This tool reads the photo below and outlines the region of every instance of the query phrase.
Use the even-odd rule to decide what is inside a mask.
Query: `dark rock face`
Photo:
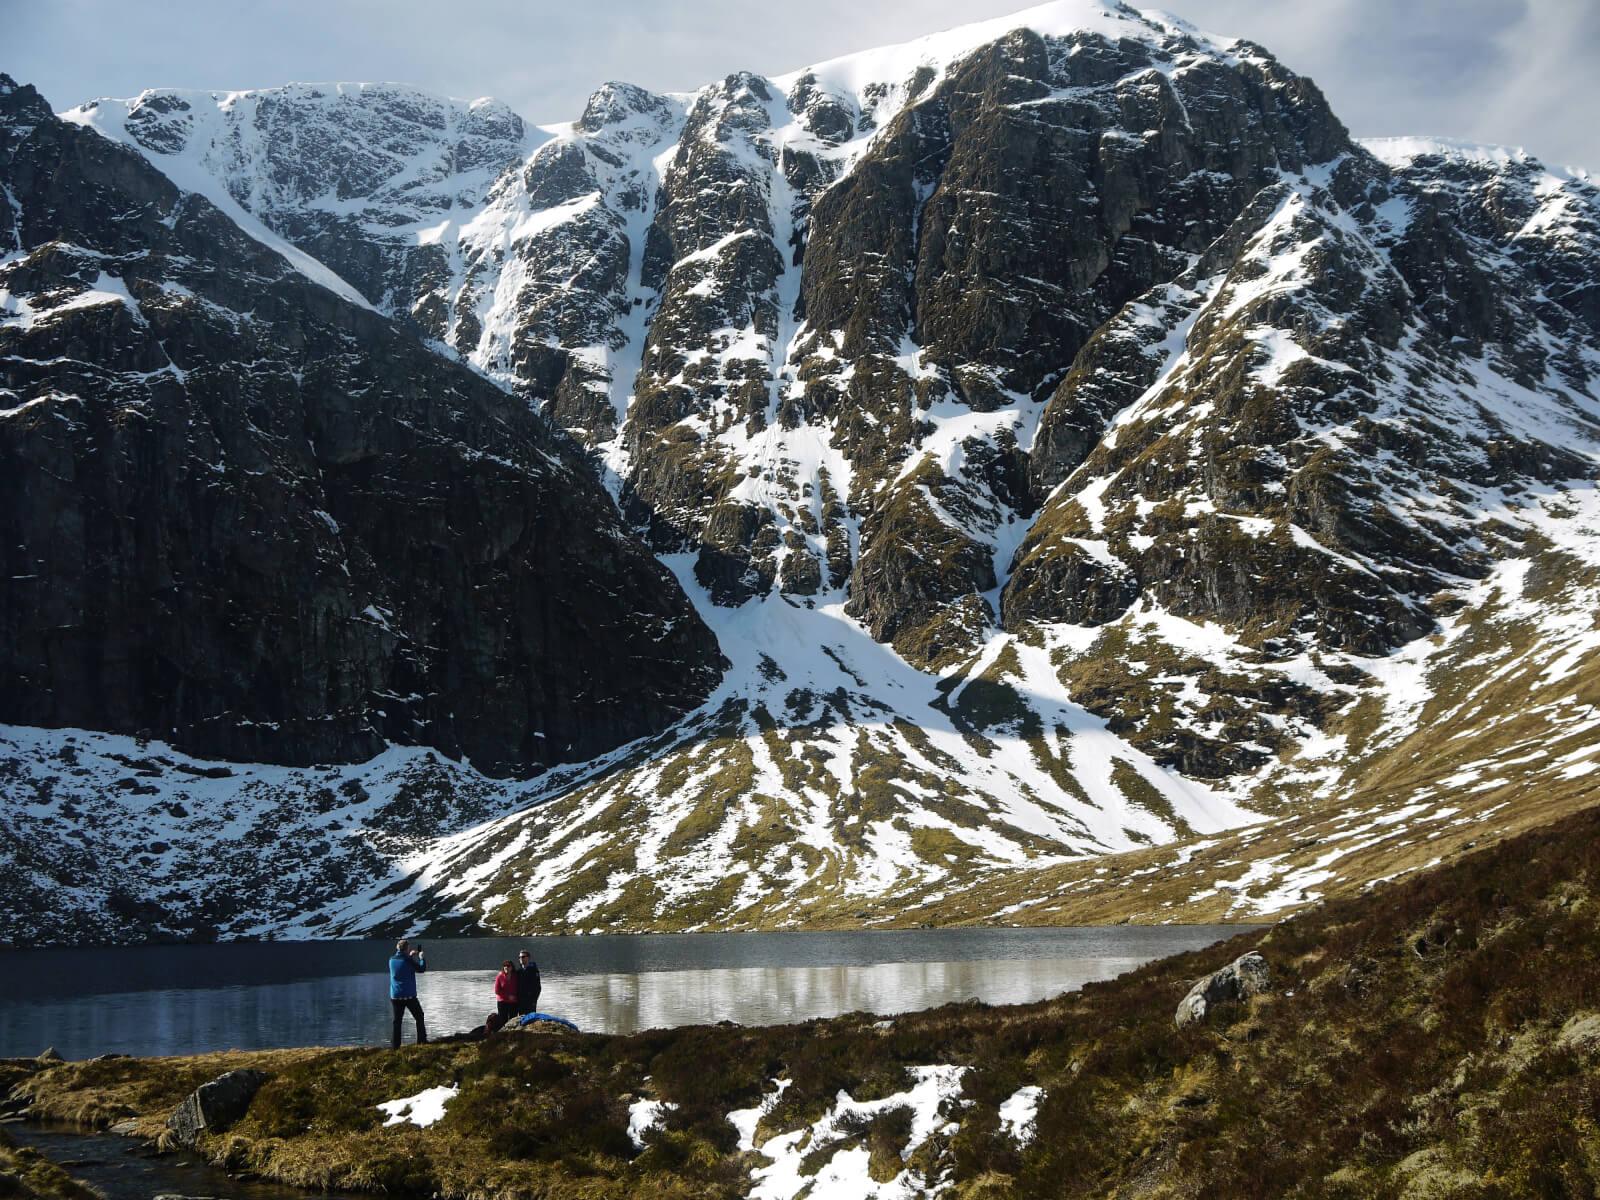
[[[298,763],[354,760],[393,742],[430,745],[500,774],[586,757],[662,727],[706,695],[719,673],[719,652],[669,574],[625,533],[593,475],[521,402],[300,276],[202,199],[181,193],[137,155],[52,117],[32,89],[5,82],[0,93],[0,166],[14,218],[0,223],[0,282],[13,298],[0,331],[0,542],[0,721],[150,733],[206,755]]]
[[[200,1087],[186,1098],[168,1119],[168,1128],[179,1145],[192,1148],[202,1135],[224,1132],[245,1116],[255,1095],[268,1078],[264,1072],[253,1070],[236,1070],[224,1074]]]
[[[872,155],[886,170],[866,169],[819,202],[807,266],[807,312],[819,327],[846,327],[870,305],[881,336],[898,334],[909,316],[914,340],[950,374],[950,384],[976,408],[1000,403],[1000,389],[1030,392],[1062,366],[1123,303],[1182,270],[1276,172],[1327,160],[1348,145],[1348,138],[1314,90],[1267,60],[1231,69],[1208,62],[1171,77],[1157,67],[1165,52],[1153,45],[1110,42],[1091,33],[1049,40],[1024,28],[970,57],[926,99],[901,117]],[[876,241],[862,207],[900,218],[883,267],[871,274],[845,274],[846,266]],[[900,200],[884,213],[884,185]]]
[[[1584,460],[1549,442],[1514,433],[1463,390],[1464,360],[1489,353],[1508,379],[1542,380],[1564,366],[1538,328],[1585,336],[1574,316],[1560,310],[1535,315],[1525,300],[1540,289],[1438,212],[1439,200],[1357,151],[1319,187],[1278,185],[1263,190],[1226,237],[1182,279],[1131,304],[1087,345],[1044,414],[1032,474],[1040,490],[1071,479],[1044,509],[1019,552],[1001,607],[1008,628],[1036,619],[1098,624],[1114,618],[1144,594],[1181,616],[1227,623],[1257,645],[1288,637],[1363,654],[1382,654],[1432,629],[1423,601],[1455,578],[1480,576],[1488,560],[1467,497],[1515,479],[1546,482],[1585,474]],[[1112,436],[1088,441],[1095,422],[1135,403]],[[1375,214],[1408,194],[1407,221],[1397,230]],[[1105,546],[1099,556],[1061,555],[1073,543]]]
[[[842,396],[825,396],[834,383],[824,363],[808,368],[814,405],[870,418],[842,418],[836,436],[860,468],[898,461],[915,441],[916,412],[949,397],[979,413],[1047,392],[1091,337],[1125,302],[1182,273],[1276,173],[1329,159],[1350,143],[1314,88],[1259,54],[1232,68],[1202,59],[1170,72],[1173,57],[1194,50],[1180,39],[1114,43],[1091,33],[1048,39],[1021,29],[964,60],[947,79],[897,117],[859,166],[816,201],[805,259],[805,312],[812,328],[830,330],[853,374]],[[1041,495],[1097,443],[1115,406],[1095,366],[1062,383],[1040,429],[1032,469]],[[896,534],[896,523],[867,516],[860,567],[852,581],[850,611],[875,629],[924,627],[933,614],[905,620],[899,576],[927,569],[915,561],[892,568],[876,560],[919,556],[924,544]],[[978,508],[1029,510],[1032,505],[971,468],[950,483]],[[985,569],[956,571],[916,589],[918,597],[953,604],[982,587]],[[968,546],[940,560],[974,563],[983,556],[982,521],[945,531]],[[915,381],[883,360],[900,354],[904,338],[920,348],[924,373]],[[1031,469],[1014,443],[998,473],[1002,479]],[[895,646],[915,659],[918,639],[901,636]]]

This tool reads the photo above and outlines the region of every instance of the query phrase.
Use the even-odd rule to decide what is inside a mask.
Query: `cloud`
[[[1480,118],[1487,130],[1504,132],[1486,140],[1516,140],[1559,162],[1580,163],[1600,171],[1600,136],[1597,132],[1593,80],[1600,40],[1600,6],[1586,0],[1536,0],[1521,27],[1501,39],[1510,67],[1499,84],[1482,102]]]
[[[392,79],[459,96],[496,95],[535,121],[575,117],[592,88],[606,79],[626,79],[657,90],[688,90],[740,68],[776,74],[813,61],[1016,10],[1027,0],[618,0],[487,0],[445,7],[414,0],[259,0],[251,5],[182,0],[136,5],[117,0],[0,0],[0,27],[7,30],[4,69],[37,83],[60,108],[97,95],[134,93],[148,86],[239,88],[299,80]],[[1600,123],[1592,119],[1589,80],[1600,51],[1600,3],[1591,0],[1174,0],[1153,0],[1210,30],[1249,37],[1319,83],[1344,121],[1358,134],[1426,133],[1521,145],[1551,160],[1600,166]]]

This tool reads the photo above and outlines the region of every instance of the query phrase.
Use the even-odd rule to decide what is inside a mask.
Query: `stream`
[[[357,1200],[348,1194],[314,1193],[282,1185],[237,1179],[185,1152],[155,1156],[144,1150],[145,1142],[106,1133],[88,1133],[71,1126],[22,1122],[4,1124],[4,1130],[18,1145],[30,1147],[63,1167],[75,1178],[98,1189],[109,1200],[152,1200],[159,1197],[187,1200],[307,1200],[312,1196],[332,1196],[339,1200]]]

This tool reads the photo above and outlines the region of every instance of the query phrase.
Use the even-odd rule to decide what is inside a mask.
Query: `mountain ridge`
[[[379,188],[340,202],[393,223],[264,202],[250,172],[198,182],[254,202],[273,239],[294,234],[367,271],[364,298],[522,396],[584,446],[624,518],[673,571],[734,666],[711,701],[671,731],[592,764],[504,787],[440,762],[414,767],[444,799],[397,841],[359,804],[332,814],[370,879],[345,893],[261,883],[271,921],[194,919],[232,931],[359,930],[421,918],[520,929],[767,927],[899,919],[1035,919],[1089,887],[1103,915],[1158,920],[1213,910],[1175,885],[1213,883],[1232,862],[1195,845],[1214,840],[1264,864],[1243,890],[1262,916],[1364,881],[1299,846],[1291,830],[1345,831],[1340,797],[1369,797],[1376,817],[1415,809],[1414,796],[1381,785],[1399,742],[1431,736],[1418,755],[1455,762],[1439,716],[1446,692],[1498,697],[1494,665],[1462,648],[1514,630],[1518,673],[1559,669],[1538,727],[1515,721],[1520,739],[1565,747],[1590,674],[1595,590],[1590,495],[1600,451],[1600,311],[1592,283],[1600,200],[1582,172],[1554,175],[1526,156],[1458,153],[1437,142],[1383,143],[1391,163],[1350,138],[1317,91],[1258,48],[1115,5],[1058,3],[994,23],[767,78],[745,73],[671,99],[619,84],[600,88],[581,117],[508,166],[429,176],[403,204]],[[1169,865],[1173,894],[1119,893],[1089,865],[1107,853]],[[1472,793],[1480,776],[1431,790],[1493,835],[1521,821]],[[198,120],[172,108],[145,125],[141,152],[159,168],[171,123]],[[1387,872],[1436,831],[1398,821]],[[128,120],[103,104],[73,117],[127,141]],[[1550,764],[1529,760],[1501,783],[1538,790]],[[436,162],[427,139],[395,160]],[[50,769],[21,753],[17,770],[39,779]],[[410,121],[358,108],[339,120]],[[323,179],[314,156],[287,177]]]
[[[168,736],[200,752],[303,763],[369,756],[388,742],[429,741],[501,772],[606,748],[651,729],[704,696],[720,659],[662,567],[627,538],[586,469],[522,404],[305,277],[214,209],[114,143],[54,119],[35,93],[5,81],[0,101],[12,227],[3,270],[4,454],[6,465],[5,716]],[[627,690],[598,663],[588,684],[608,700],[590,702],[554,664],[587,616],[608,632],[636,680],[653,678],[652,695]],[[587,590],[581,615],[556,587],[516,600],[534,578],[556,582],[547,534],[589,559],[567,571]],[[627,608],[600,599],[627,593]]]

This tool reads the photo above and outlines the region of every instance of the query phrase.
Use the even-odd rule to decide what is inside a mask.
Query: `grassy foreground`
[[[1006,1197],[1593,1197],[1600,1188],[1600,809],[1592,809],[1401,882],[1329,904],[1211,950],[1175,957],[1051,1002],[1001,1009],[966,1003],[881,1023],[866,1014],[779,1028],[697,1027],[623,1037],[522,1035],[479,1044],[71,1063],[31,1072],[18,1085],[39,1115],[104,1124],[130,1119],[151,1135],[189,1088],[231,1066],[258,1065],[272,1074],[242,1124],[201,1147],[216,1163],[302,1185],[479,1200],[543,1197],[745,1196],[768,1158],[741,1149],[728,1113],[767,1103],[754,1142],[810,1127],[799,1171],[815,1176],[850,1152],[869,1162],[867,1189],[898,1180],[901,1195],[942,1194],[973,1200]],[[1180,1032],[1171,1015],[1191,981],[1255,947],[1273,966],[1275,990]],[[838,1118],[841,1090],[858,1102],[908,1096],[912,1068],[945,1064],[968,1068],[931,1129],[914,1140],[912,1104],[899,1099]],[[436,1126],[384,1128],[376,1104],[447,1083],[461,1088]],[[1025,1085],[1043,1088],[1031,1139],[1002,1129],[1001,1107]],[[628,1134],[629,1107],[646,1097],[674,1104],[640,1151]],[[795,1195],[758,1176],[763,1195]]]

